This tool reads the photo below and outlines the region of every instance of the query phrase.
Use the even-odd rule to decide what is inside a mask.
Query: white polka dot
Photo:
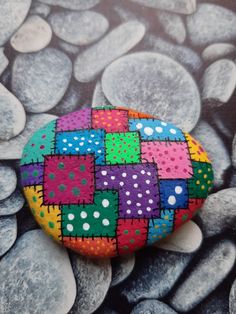
[[[88,140],[89,143],[92,143],[92,140]]]
[[[129,208],[126,212],[127,214],[131,214],[131,210]]]
[[[153,133],[153,129],[149,127],[145,127],[144,129],[144,133],[148,136],[151,136]]]
[[[82,142],[80,142],[79,145],[82,146],[85,144]]]
[[[131,204],[131,200],[128,200],[127,203],[129,206]]]
[[[151,176],[151,172],[147,172],[147,175],[150,176]]]
[[[138,214],[141,215],[142,214],[142,210],[138,210]]]
[[[134,186],[134,188],[138,188],[138,184],[136,183],[132,186]]]
[[[63,151],[67,151],[67,148],[63,148]]]
[[[115,176],[111,176],[111,180],[115,180]]]
[[[100,213],[97,211],[96,210],[93,214],[94,218],[99,218],[100,217]]]
[[[133,175],[132,177],[133,179],[137,179],[137,175]]]
[[[69,220],[73,220],[75,216],[73,215],[75,214],[70,213],[69,215],[68,213],[68,218]]]
[[[176,199],[174,195],[172,195],[168,197],[168,202],[170,205],[174,205],[176,203]]]
[[[142,205],[140,203],[136,203],[136,206],[139,207]]]
[[[100,153],[103,151],[99,150],[96,152]]]
[[[90,135],[93,139],[95,135],[93,134]]]
[[[150,203],[148,204],[153,204],[153,200],[151,199],[150,198],[148,202]]]
[[[102,224],[105,226],[108,226],[110,224],[109,220],[105,218],[105,219],[102,220]]]
[[[128,191],[127,190],[125,194],[128,196],[130,195],[130,192]]]
[[[175,189],[175,193],[177,194],[181,194],[183,190],[181,186],[176,186]]]
[[[110,202],[109,204],[109,200],[105,199],[103,199],[102,204],[104,208],[105,206],[105,208],[109,206]]]
[[[72,232],[73,230],[74,229],[72,224],[67,224],[66,228],[67,228],[68,231]]]
[[[120,186],[124,186],[124,182],[120,182],[120,184],[119,182]]]
[[[104,184],[106,187],[108,184],[108,182],[105,181]]]
[[[79,148],[77,147],[74,149],[77,151],[79,151]]]
[[[138,197],[141,198],[143,195],[140,193],[138,193]]]
[[[73,146],[72,143],[68,143],[68,146],[71,147]]]
[[[81,137],[81,140],[85,140],[85,138],[83,137]]]
[[[146,190],[146,194],[150,194],[150,190]]]
[[[161,125],[166,126],[167,126],[167,123],[162,121],[161,124]]]
[[[128,175],[125,173],[126,172],[122,173],[122,177],[126,177]]]
[[[90,229],[90,225],[88,223],[84,223],[83,226],[83,230],[88,231]]]
[[[175,134],[177,133],[176,130],[171,128],[170,131],[170,133]]]
[[[147,211],[151,211],[151,208],[149,207],[146,208]]]
[[[137,129],[141,129],[143,127],[142,123],[137,123],[136,126]]]
[[[76,136],[72,138],[75,140],[77,140],[80,139]]]
[[[88,218],[87,217],[87,213],[85,211],[81,211],[80,216],[82,219]]]
[[[163,128],[161,127],[156,127],[155,129],[158,133],[162,133],[163,132]]]
[[[91,151],[91,148],[88,148],[87,151]]]
[[[107,175],[107,171],[104,170],[100,173],[104,176]]]
[[[150,184],[150,180],[146,180],[146,184]]]
[[[100,143],[97,141],[94,143],[97,145]]]
[[[66,143],[67,141],[67,139],[63,139],[63,142]]]
[[[141,174],[145,174],[145,170],[141,170]]]

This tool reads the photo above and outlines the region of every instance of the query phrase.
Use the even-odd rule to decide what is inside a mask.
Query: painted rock
[[[198,142],[172,124],[164,122],[153,116],[122,107],[97,107],[91,109],[87,108],[64,116],[49,123],[34,134],[25,147],[21,163],[21,176],[24,192],[32,212],[40,226],[53,238],[67,247],[82,254],[93,257],[110,257],[132,252],[166,237],[194,215],[197,209],[201,207],[212,186],[213,176],[212,167],[206,153]]]

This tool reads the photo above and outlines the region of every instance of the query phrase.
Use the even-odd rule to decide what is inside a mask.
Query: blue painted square
[[[188,207],[188,198],[187,181],[183,179],[177,179],[175,180],[171,179],[168,179],[164,180],[160,180],[159,185],[160,183],[160,191],[161,209],[183,209]]]
[[[55,151],[56,154],[73,155],[78,155],[95,154],[95,164],[100,165],[105,165],[105,151],[104,140],[105,134],[104,130],[97,129],[99,130],[85,130],[73,131],[57,132],[56,136]]]
[[[175,141],[186,141],[183,132],[178,128],[173,125],[174,124],[164,122],[159,120],[151,119],[129,119],[129,130],[132,131],[139,131],[141,136],[142,141],[143,140],[150,141],[156,140]]]

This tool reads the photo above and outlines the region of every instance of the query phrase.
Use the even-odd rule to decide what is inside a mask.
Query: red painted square
[[[109,109],[107,110],[93,110],[92,113],[92,127],[95,129],[101,129],[101,128],[106,130],[106,132],[128,132],[128,114],[126,110],[117,110]]]

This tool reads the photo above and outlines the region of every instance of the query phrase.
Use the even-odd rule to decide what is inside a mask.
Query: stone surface
[[[191,14],[195,12],[196,8],[196,0],[163,0],[130,0],[132,1],[145,6],[157,9],[170,11],[172,12],[184,14]]]
[[[226,59],[222,59],[213,63],[208,67],[206,69],[203,76],[202,81],[202,100],[215,100],[219,101],[223,103],[227,103],[231,97],[235,89],[236,83],[236,66],[234,62]]]
[[[14,93],[20,100],[27,111],[37,113],[46,111],[52,108],[60,101],[64,94],[70,81],[72,70],[72,65],[70,59],[62,52],[53,48],[47,48],[37,53],[18,55],[14,61],[12,72],[12,89]]]
[[[134,270],[128,282],[120,288],[120,294],[130,303],[136,303],[143,299],[156,299],[163,298],[171,289],[179,278],[190,261],[193,255],[187,254],[166,251],[153,248],[150,248],[142,252],[137,256]]]
[[[16,188],[17,180],[16,174],[13,168],[10,167],[1,162],[0,165],[0,200],[3,200],[10,196]]]
[[[122,55],[126,53],[136,45],[143,37],[145,32],[145,28],[143,24],[137,21],[129,21],[131,22],[124,23],[120,25],[107,34],[106,36],[92,46],[80,53],[74,63],[74,74],[76,79],[81,82],[86,82],[93,81],[98,74],[110,63]]]
[[[157,314],[155,313],[162,314],[178,314],[174,310],[164,303],[160,301],[156,300],[144,300],[136,305],[131,312],[131,314]]]
[[[29,10],[31,4],[31,0],[10,0],[6,1],[4,0],[0,0],[0,46],[4,45],[21,24],[24,20]]]
[[[41,2],[51,5],[59,6],[65,8],[73,10],[85,10],[93,7],[101,1],[99,0],[89,0],[83,1],[85,0],[41,0]]]
[[[92,107],[103,106],[112,106],[106,98],[103,92],[102,87],[101,81],[97,81],[94,91],[92,101]]]
[[[0,141],[0,159],[19,159],[21,158],[23,149],[25,145],[34,132],[39,128],[43,126],[43,125],[56,118],[56,116],[48,114],[31,114],[33,115],[28,115],[26,121],[25,129],[17,136],[8,141]]]
[[[235,169],[236,167],[236,134],[235,134],[232,145],[232,163],[234,167]]]
[[[196,12],[194,14],[187,17],[187,28],[191,43],[195,45],[199,45],[202,46],[221,41],[224,42],[230,41],[236,39],[236,30],[234,26],[236,22],[236,15],[234,12],[227,9],[222,6],[217,5],[208,3],[204,3],[198,5]]]
[[[69,11],[65,12],[54,13],[50,16],[49,21],[55,34],[60,38],[65,41],[72,44],[77,45],[87,45],[92,43],[97,40],[104,35],[104,33],[108,30],[109,24],[108,20],[102,15],[96,12],[92,11],[88,11],[74,12]]]
[[[198,226],[197,224],[192,221],[189,221],[171,234],[170,236],[163,240],[158,242],[154,243],[154,246],[158,247],[165,250],[174,251],[182,253],[191,253],[199,249],[200,246],[202,242],[202,234],[201,230]]]
[[[213,314],[211,313],[218,314],[222,314],[229,313],[229,292],[227,288],[222,289],[221,285],[209,296],[200,304],[196,311],[196,313],[201,314]]]
[[[213,236],[229,230],[236,231],[235,221],[236,209],[236,188],[231,188],[227,189],[224,189],[218,192],[213,194],[208,197],[205,203],[199,212],[199,216],[201,220],[201,226],[204,236],[207,237]]]
[[[233,285],[232,285],[229,297],[229,312],[230,314],[234,314],[236,311],[236,279],[233,283]]]
[[[203,60],[207,62],[213,62],[219,59],[226,57],[230,55],[235,54],[236,50],[236,49],[235,45],[228,43],[216,43],[208,46],[203,50],[202,55]]]
[[[183,44],[186,38],[186,31],[184,23],[182,17],[176,14],[171,13],[167,12],[159,11],[157,13],[158,20],[166,34],[169,35],[170,38],[175,41],[179,44]]]
[[[134,267],[135,261],[135,255],[133,254],[128,255],[119,257],[118,257],[111,259],[112,267],[112,278],[111,287],[113,287],[119,284],[125,280],[131,273]]]
[[[196,127],[191,134],[199,141],[202,143],[203,147],[205,147],[213,166],[214,174],[214,185],[217,187],[221,186],[224,182],[224,174],[226,170],[230,165],[231,163],[228,152],[223,141],[216,132],[208,123],[204,121],[200,121]]]
[[[33,15],[39,15],[43,17],[44,18],[45,18],[50,14],[51,10],[50,6],[47,5],[36,1],[34,1],[31,6],[30,10],[30,14]]]
[[[58,40],[58,44],[59,48],[68,54],[70,54],[74,55],[79,53],[80,49],[79,47],[68,43],[62,40]]]
[[[236,248],[234,243],[229,240],[221,240],[212,247],[213,248],[208,249],[202,257],[197,263],[194,268],[191,272],[187,274],[187,278],[185,280],[177,289],[174,293],[170,301],[170,303],[176,311],[181,312],[186,312],[191,310],[212,292],[213,292],[218,285],[222,282],[229,273],[234,265],[236,254]]]
[[[0,83],[0,140],[8,140],[17,135],[24,129],[26,118],[25,112],[23,107],[19,100]]]
[[[157,53],[143,52],[132,54],[120,58],[107,67],[102,77],[102,85],[105,96],[113,105],[120,106],[123,104],[137,110],[145,110],[147,113],[155,115],[162,119],[175,124],[187,132],[193,129],[199,118],[201,108],[200,103],[199,92],[196,84],[190,74],[178,63],[166,56]]]
[[[39,230],[35,230],[26,233],[20,237],[9,253],[1,259],[0,264],[1,281],[0,302],[0,313],[14,313],[16,308],[18,313],[22,314],[28,313],[33,309],[34,313],[52,313],[63,314],[68,313],[74,302],[76,294],[76,285],[69,259],[66,251],[61,247],[48,238]],[[21,289],[16,284],[16,282],[21,282]]]
[[[21,161],[21,180],[28,203],[36,220],[53,238],[79,253],[93,257],[109,257],[131,253],[138,249],[164,238],[190,219],[201,205],[211,189],[213,176],[211,165],[203,148],[188,134],[183,132],[172,124],[161,121],[152,116],[125,108],[109,107],[96,107],[83,109],[61,117],[35,132],[25,147]]]
[[[0,216],[16,214],[23,206],[25,201],[24,198],[19,190],[15,190],[9,197],[0,201]]]
[[[9,63],[8,59],[7,58],[4,53],[4,48],[0,48],[0,75],[2,74],[7,67]]]
[[[70,312],[72,314],[78,314],[76,313],[85,314],[92,313],[100,306],[104,299],[106,295],[110,285],[111,281],[111,265],[109,259],[94,260],[79,256],[80,255],[72,255],[72,266],[73,268],[77,286],[77,296],[74,304]]]
[[[17,235],[17,224],[15,215],[10,217],[4,218],[5,217],[0,217],[0,257],[6,253],[13,245],[16,239]],[[1,296],[1,291],[0,294]]]
[[[50,43],[52,35],[52,31],[50,25],[43,19],[39,16],[35,15],[30,15],[27,19],[17,31],[11,38],[10,42],[12,47],[17,51],[23,53],[35,52],[40,50],[46,47]]]
[[[52,110],[53,114],[60,115],[68,114],[69,113],[76,110],[79,106],[82,94],[81,96],[81,94],[82,92],[80,87],[76,86],[73,85],[69,87],[63,98]]]

